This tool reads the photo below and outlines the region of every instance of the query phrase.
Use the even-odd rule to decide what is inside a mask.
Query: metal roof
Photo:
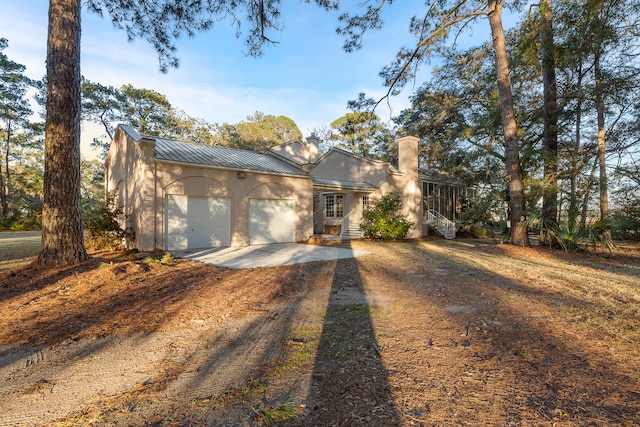
[[[301,170],[287,163],[272,156],[250,151],[210,145],[175,141],[163,138],[150,137],[156,141],[155,148],[155,160],[191,164],[219,168],[287,175],[308,176]]]
[[[454,178],[444,173],[437,171],[433,169],[423,168],[418,168],[418,174],[420,179],[435,182],[445,182],[452,185],[466,185],[463,181]]]
[[[376,190],[376,187],[370,184],[363,182],[359,182],[318,177],[313,177],[313,182],[315,186],[324,187],[335,189],[340,189],[362,191],[371,191]]]

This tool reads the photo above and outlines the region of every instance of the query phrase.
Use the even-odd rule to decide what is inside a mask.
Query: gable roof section
[[[155,140],[155,160],[163,162],[168,162],[242,171],[299,176],[309,176],[301,170],[281,160],[269,155],[250,151],[210,145],[175,141],[166,138],[148,137]]]
[[[314,162],[316,165],[324,161],[328,157],[333,154],[341,154],[353,158],[357,160],[371,163],[375,164],[388,165],[388,171],[393,174],[401,174],[398,168],[387,161],[362,156],[340,148],[336,147],[332,147]]]
[[[325,158],[329,156],[333,153],[339,153],[357,159],[374,163],[389,163],[384,161],[367,157],[362,156],[343,149],[338,147],[332,147],[315,161],[316,164],[322,162]]]
[[[309,162],[307,158],[308,156],[307,149],[306,145],[301,142],[296,140],[283,143],[269,148],[267,151],[269,154],[277,156],[299,165],[304,164]]]

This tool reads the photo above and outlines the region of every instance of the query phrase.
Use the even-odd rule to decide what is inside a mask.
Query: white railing
[[[438,230],[445,238],[450,239],[455,238],[456,232],[456,224],[435,210],[429,209],[425,214],[424,222],[427,224],[432,226]]]

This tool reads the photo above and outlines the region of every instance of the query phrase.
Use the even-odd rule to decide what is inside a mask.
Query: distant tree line
[[[288,117],[265,114],[258,111],[237,123],[210,123],[203,119],[195,118],[174,107],[166,96],[154,90],[134,87],[128,83],[119,88],[105,85],[83,78],[81,87],[82,99],[82,117],[84,121],[99,124],[104,132],[92,140],[91,147],[99,152],[99,160],[81,161],[81,195],[84,218],[105,200],[102,167],[118,124],[128,124],[143,134],[193,142],[257,151],[263,151],[273,146],[294,140],[302,140],[303,136],[295,122]],[[11,60],[2,52],[8,45],[7,39],[0,39],[0,120],[0,136],[2,140],[2,161],[0,165],[0,230],[20,230],[39,229],[41,225],[43,184],[44,110],[46,99],[46,80],[35,81],[25,76],[26,67]],[[393,138],[391,131],[375,114],[353,106],[352,112],[334,121],[327,130],[318,130],[324,138],[323,149],[336,145],[364,156],[385,157],[388,153],[382,148],[390,145]],[[36,94],[33,99],[40,114],[35,114],[28,96],[34,90]]]
[[[553,243],[552,235],[567,240],[579,239],[595,227],[604,231],[603,238],[640,238],[640,38],[640,3],[636,1],[579,1],[555,2],[544,0],[533,6],[514,30],[506,34],[506,41],[513,99],[513,109],[518,127],[519,153],[525,199],[526,226],[541,229],[544,242]],[[497,78],[493,46],[489,43],[461,51],[453,49],[439,51],[442,63],[412,96],[410,108],[402,112],[396,120],[401,132],[408,132],[421,138],[421,155],[427,164],[482,187],[484,205],[504,210],[509,199],[508,185],[510,180],[501,123],[502,108],[496,82]]]

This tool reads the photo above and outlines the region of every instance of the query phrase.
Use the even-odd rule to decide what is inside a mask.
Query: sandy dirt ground
[[[588,253],[571,254],[546,248],[518,248],[486,240],[433,240],[387,243],[352,241],[337,244],[374,253],[366,257],[279,267],[232,270],[146,253],[94,253],[93,259],[76,267],[40,270],[32,266],[3,264],[0,280],[0,426],[356,426],[640,426],[640,253],[632,249],[608,255]]]

